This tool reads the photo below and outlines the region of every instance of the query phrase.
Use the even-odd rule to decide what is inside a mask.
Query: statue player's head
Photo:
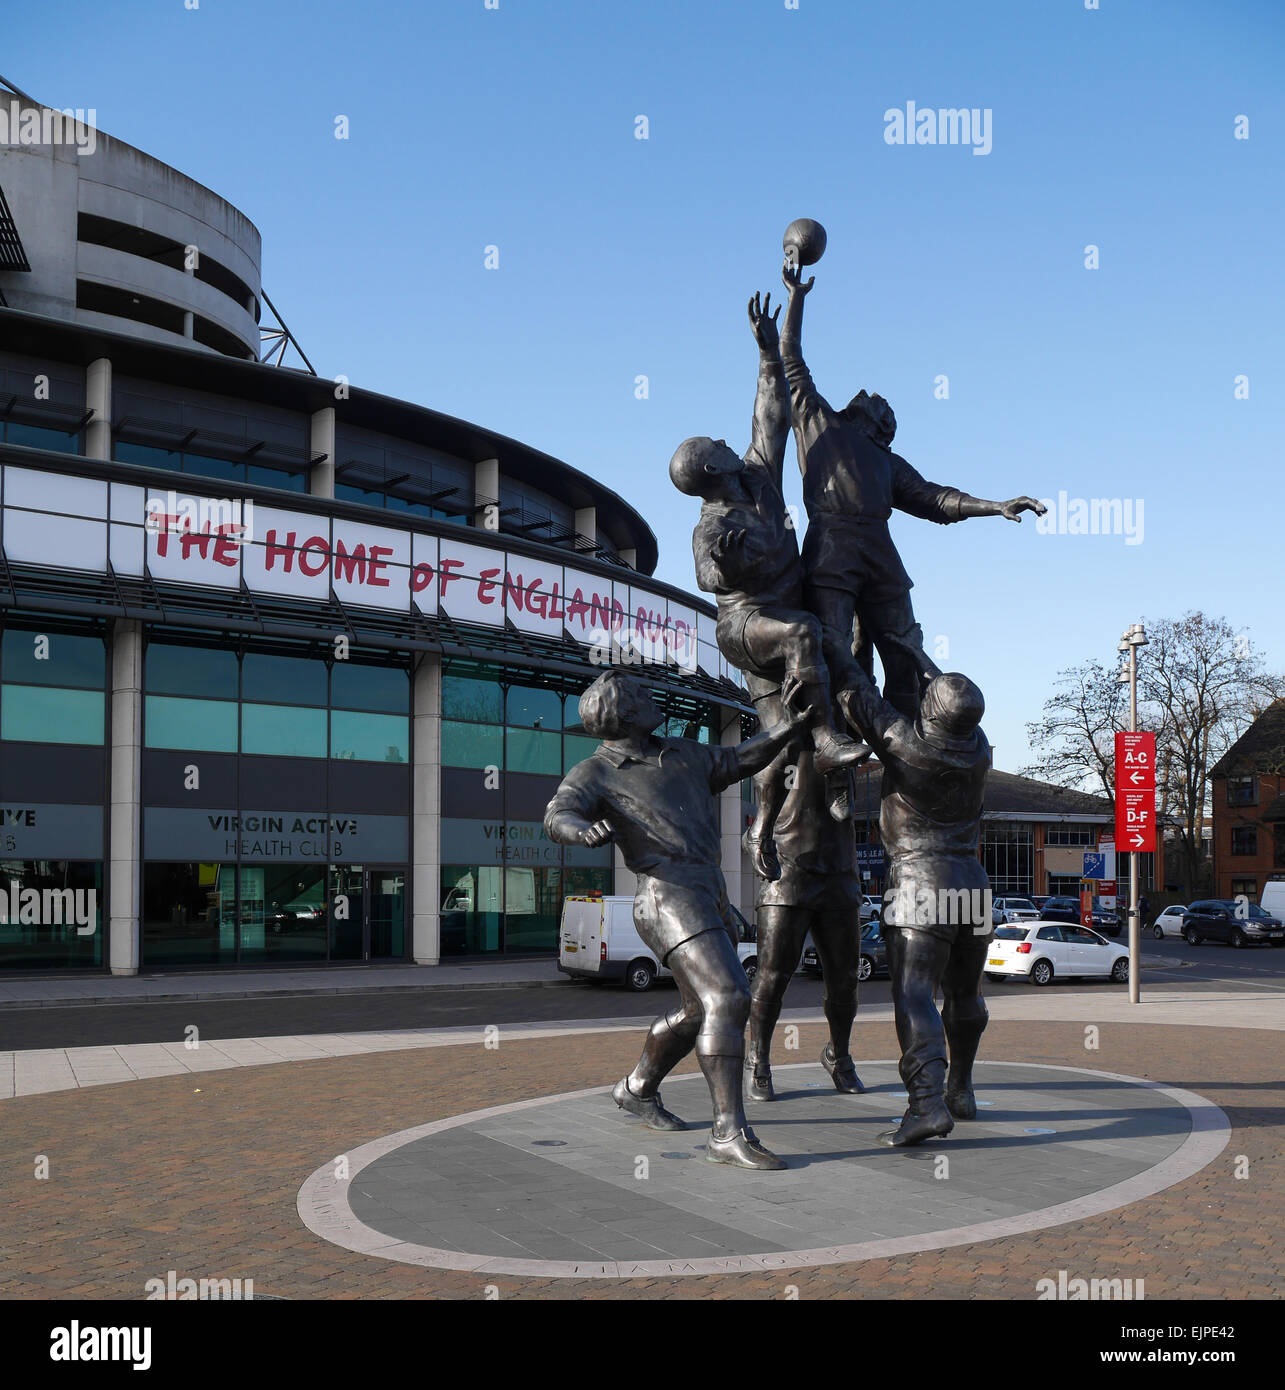
[[[865,430],[875,442],[884,448],[890,448],[896,432],[896,420],[894,412],[886,399],[877,394],[870,394],[864,389],[852,398],[842,413],[847,419]]]
[[[744,460],[722,440],[714,440],[707,437],[693,437],[684,441],[675,452],[669,464],[669,474],[675,486],[686,495],[707,499],[724,495],[731,480],[739,476],[744,468]]]
[[[636,678],[623,672],[610,670],[595,680],[581,696],[578,707],[581,724],[590,736],[606,740],[618,739],[631,733],[650,734],[663,720],[663,714],[656,705],[648,687]]]
[[[985,707],[982,692],[970,679],[959,673],[944,673],[933,678],[926,687],[920,705],[921,722],[927,731],[938,730],[950,737],[963,737],[972,733],[977,727],[984,713]]]

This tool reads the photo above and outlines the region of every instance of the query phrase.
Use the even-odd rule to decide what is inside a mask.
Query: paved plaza
[[[786,1013],[799,1045],[778,1051],[782,1101],[750,1107],[752,1123],[790,1165],[786,1173],[747,1174],[706,1163],[707,1094],[693,1066],[666,1083],[665,1099],[691,1126],[684,1133],[652,1133],[615,1108],[605,1090],[634,1063],[642,1033],[635,1023],[507,1025],[490,1037],[475,1028],[171,1044],[19,1052],[0,1059],[10,1098],[0,1100],[0,1199],[7,1214],[0,1297],[141,1297],[146,1280],[167,1275],[253,1279],[256,1294],[290,1298],[449,1297],[719,1297],[891,1297],[1036,1298],[1038,1281],[1059,1276],[1144,1278],[1148,1299],[1276,1297],[1285,1274],[1281,1156],[1285,1149],[1281,995],[1269,991],[1160,995],[1133,1009],[1116,991],[1000,992],[982,1049],[980,1118],[918,1152],[886,1150],[874,1140],[903,1109],[887,1009],[863,1010],[853,1038],[868,1094],[838,1096],[815,1063],[826,1034],[817,1017]],[[48,1158],[48,1177],[32,1176],[38,1154]]]

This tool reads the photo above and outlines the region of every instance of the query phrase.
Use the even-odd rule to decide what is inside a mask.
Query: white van
[[[1285,880],[1268,881],[1264,886],[1261,895],[1259,905],[1265,913],[1285,922]]]
[[[572,977],[623,982],[632,991],[648,990],[658,977],[672,975],[640,939],[633,920],[633,898],[628,896],[593,896],[566,897],[564,904],[559,939],[558,970]],[[754,928],[733,907],[732,912],[740,933],[739,957],[748,978],[752,979],[758,962]]]

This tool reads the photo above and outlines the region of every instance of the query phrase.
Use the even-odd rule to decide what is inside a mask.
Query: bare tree
[[[1118,683],[1116,671],[1093,659],[1059,672],[1055,695],[1045,703],[1041,720],[1026,724],[1028,742],[1037,759],[1022,769],[1021,773],[1073,789],[1104,795],[1114,804],[1114,733],[1127,724],[1127,705],[1123,688]]]
[[[1139,726],[1157,733],[1157,811],[1176,831],[1184,890],[1189,896],[1199,888],[1203,855],[1203,830],[1209,815],[1208,771],[1271,702],[1285,693],[1285,676],[1267,670],[1262,654],[1244,632],[1238,632],[1224,619],[1193,612],[1176,619],[1163,619],[1147,625],[1150,643],[1139,651]],[[1064,786],[1103,795],[1114,804],[1114,733],[1128,726],[1127,688],[1118,681],[1118,667],[1092,659],[1060,672],[1054,696],[1046,702],[1041,719],[1027,725],[1027,738],[1036,757],[1022,772]]]
[[[1140,651],[1139,723],[1157,732],[1157,806],[1176,828],[1185,893],[1196,892],[1201,872],[1204,827],[1209,815],[1209,770],[1273,700],[1285,692],[1285,678],[1267,669],[1262,654],[1244,632],[1237,632],[1225,619],[1193,611],[1175,620],[1161,620],[1147,626],[1149,645]]]

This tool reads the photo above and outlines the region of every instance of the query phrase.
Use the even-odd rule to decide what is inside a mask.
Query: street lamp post
[[[1137,851],[1130,851],[1128,915],[1128,932],[1130,967],[1129,985],[1130,1001],[1135,1004],[1140,1002],[1140,954],[1141,926],[1139,918],[1139,857]],[[1129,686],[1130,710],[1129,731],[1137,733],[1137,660],[1138,648],[1148,644],[1143,625],[1136,622],[1124,631],[1118,647],[1119,652],[1128,653],[1128,665],[1120,673],[1119,682]]]

